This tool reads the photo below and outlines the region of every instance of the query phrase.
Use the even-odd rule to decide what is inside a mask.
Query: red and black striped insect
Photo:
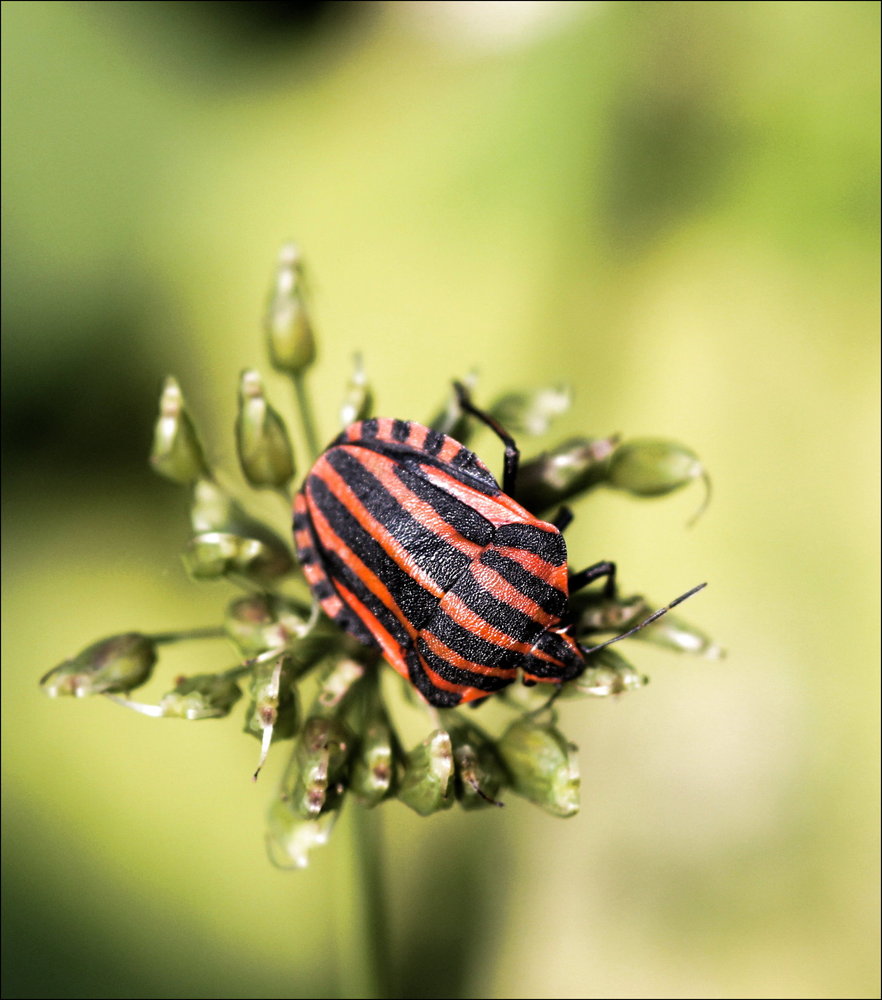
[[[411,682],[431,705],[445,707],[482,699],[522,677],[525,683],[562,683],[585,671],[587,655],[637,629],[591,648],[580,646],[565,623],[570,592],[605,577],[608,595],[614,592],[615,565],[604,561],[570,577],[565,543],[560,530],[568,515],[553,524],[538,519],[513,499],[519,455],[514,439],[490,416],[474,406],[462,386],[456,386],[462,408],[490,426],[506,446],[503,488],[477,456],[454,439],[414,422],[386,418],[368,419],[349,426],[316,461],[294,503],[294,533],[297,553],[311,590],[326,614],[363,643],[378,647],[396,671]],[[692,590],[636,627],[641,628],[695,592]]]

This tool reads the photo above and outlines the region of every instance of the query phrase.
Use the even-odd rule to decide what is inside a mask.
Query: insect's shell
[[[413,422],[380,418],[354,423],[338,437],[315,463],[294,503],[294,530],[297,552],[310,586],[325,613],[362,642],[379,647],[390,664],[414,685],[431,705],[448,706],[480,699],[512,682],[521,668],[526,681],[561,681],[584,670],[584,658],[573,640],[558,625],[568,605],[567,555],[563,537],[554,526],[537,519],[503,492],[485,465],[458,441]]]

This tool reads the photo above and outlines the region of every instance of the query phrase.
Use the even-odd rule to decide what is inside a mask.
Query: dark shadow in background
[[[302,39],[323,33],[335,32],[344,22],[360,15],[358,10],[366,5],[352,0],[304,0],[292,3],[266,2],[259,0],[231,0],[231,2],[207,2],[188,5],[193,8],[203,8],[198,15],[209,17],[222,26],[245,47],[252,45],[272,45],[286,42],[292,35]]]
[[[257,0],[231,0],[225,3],[206,0],[182,3],[177,0],[154,0],[150,4],[138,3],[117,4],[116,15],[123,30],[136,33],[155,32],[155,50],[179,71],[205,78],[206,64],[215,63],[219,73],[218,79],[206,81],[217,88],[237,84],[237,78],[250,75],[256,67],[263,68],[274,59],[295,57],[305,64],[314,50],[322,50],[322,67],[333,42],[356,33],[351,29],[373,16],[374,3],[355,0],[311,0],[295,3],[261,2]],[[346,47],[338,47],[342,55]]]
[[[319,978],[311,962],[290,972],[281,983],[276,969],[264,975],[259,962],[247,963],[238,952],[230,955],[225,965],[216,943],[193,936],[183,927],[177,929],[184,939],[172,955],[162,954],[156,946],[156,913],[147,915],[133,907],[128,915],[128,925],[120,931],[97,916],[91,905],[82,906],[68,885],[62,893],[49,895],[39,873],[16,870],[4,879],[3,931],[4,970],[2,995],[9,1000],[45,1000],[52,997],[68,1000],[137,1000],[166,997],[207,998],[214,999],[256,997],[264,1000],[335,996],[333,982]],[[82,895],[101,890],[84,876]],[[203,956],[206,952],[217,960],[216,967],[207,966]],[[191,948],[192,962],[182,959],[187,947]]]
[[[26,349],[5,351],[3,382],[4,416],[2,425],[3,463],[8,472],[22,466],[34,472],[43,470],[67,477],[84,477],[110,469],[121,477],[143,469],[149,449],[160,384],[158,373],[147,368],[140,353],[131,349],[138,339],[135,316],[115,315],[112,310],[73,330],[68,329],[56,355],[37,365],[27,365]],[[11,318],[18,325],[14,337],[22,344],[38,332],[30,330],[26,314]]]
[[[71,310],[58,309],[53,315],[67,318],[63,337],[43,328],[44,319],[31,311],[28,299],[35,289],[18,283],[15,264],[4,266],[4,336],[2,378],[3,412],[2,432],[3,467],[9,490],[28,472],[69,481],[110,470],[114,477],[141,477],[149,449],[160,384],[169,359],[144,357],[140,323],[141,310],[151,307],[151,292],[137,272],[121,272],[108,276],[108,295],[98,314],[73,301]],[[337,0],[312,0],[297,3],[249,2],[171,2],[156,0],[151,4],[129,3],[102,6],[101,17],[117,17],[121,28],[135,37],[147,30],[159,35],[157,52],[185,71],[198,73],[203,84],[217,88],[233,86],[238,72],[247,76],[255,64],[307,50],[346,31],[374,5]],[[56,340],[57,351],[36,364],[28,344]],[[4,260],[15,262],[18,244],[13,223],[4,232]],[[76,298],[76,288],[67,288],[63,294]],[[214,58],[193,58],[209,50]]]

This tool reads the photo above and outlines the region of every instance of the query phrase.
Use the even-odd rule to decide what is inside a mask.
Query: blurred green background
[[[259,322],[278,245],[294,236],[307,254],[321,357],[311,379],[324,438],[330,438],[353,352],[362,351],[384,415],[426,419],[456,376],[477,368],[484,401],[511,387],[570,382],[576,401],[556,432],[668,436],[698,450],[714,476],[715,499],[702,521],[687,531],[698,489],[650,504],[603,493],[580,505],[568,542],[574,564],[616,558],[624,582],[662,603],[703,578],[712,583],[686,613],[729,649],[727,660],[707,663],[632,645],[632,660],[654,677],[650,688],[617,701],[567,703],[562,726],[580,744],[584,810],[565,822],[510,798],[506,809],[420,819],[395,802],[383,808],[395,976],[401,995],[433,997],[878,997],[878,5],[874,3],[41,3],[3,3],[4,261],[4,731],[5,995],[9,997],[296,997],[337,995],[347,933],[349,842],[345,820],[305,873],[273,870],[263,854],[264,813],[287,751],[277,750],[257,787],[249,780],[258,748],[234,719],[190,725],[135,717],[104,701],[47,702],[36,686],[41,673],[99,636],[134,628],[150,631],[214,622],[231,591],[187,583],[177,555],[187,535],[184,496],[145,467],[159,382],[170,371],[179,378],[214,459],[233,470],[232,429],[238,371],[264,362]],[[220,642],[170,654],[154,695],[173,674],[230,665],[234,654]],[[498,469],[498,444],[484,435],[476,446]],[[286,385],[270,375],[269,390],[281,408]]]

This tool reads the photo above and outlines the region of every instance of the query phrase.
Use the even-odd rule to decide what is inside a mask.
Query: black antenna
[[[654,622],[678,605],[706,587],[707,583],[701,583],[680,596],[666,606],[658,610],[641,622],[627,631],[604,642],[589,648],[580,645],[581,652],[587,656],[614,643],[626,638]]]

